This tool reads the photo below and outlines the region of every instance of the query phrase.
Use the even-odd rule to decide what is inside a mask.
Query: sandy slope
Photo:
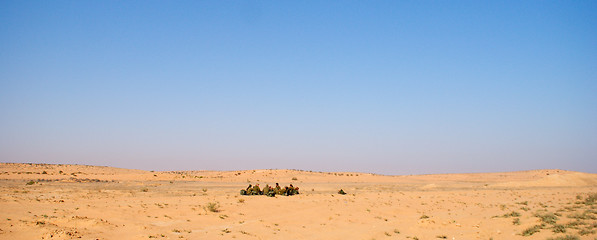
[[[546,239],[557,236],[573,235],[583,239],[597,239],[597,202],[585,201],[589,195],[597,192],[597,174],[591,174],[558,170],[541,170],[503,173],[388,176],[359,173],[326,173],[290,170],[256,170],[223,172],[209,171],[153,172],[92,166],[21,164],[0,163],[0,239],[152,239],[444,239]],[[239,196],[239,190],[250,183],[271,184],[276,182],[285,185],[292,183],[301,188],[301,195],[288,197]],[[545,225],[529,236],[522,236],[524,230],[541,223]],[[554,223],[543,223],[537,214],[557,217]],[[218,203],[218,212],[208,211],[207,206],[211,203]],[[336,194],[341,187],[350,194],[344,195]],[[553,233],[562,228],[566,233]]]

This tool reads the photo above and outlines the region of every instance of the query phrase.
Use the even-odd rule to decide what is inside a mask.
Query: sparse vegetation
[[[514,218],[513,221],[513,225],[520,225],[520,219],[518,218]]]
[[[241,198],[239,199],[238,200],[239,203],[244,203],[245,201],[245,199]]]
[[[436,237],[436,238],[443,239],[447,239],[447,236],[445,235],[439,235],[437,236]]]
[[[148,192],[148,188],[143,188],[142,187],[141,192]]]
[[[423,215],[419,218],[422,219],[426,219],[430,217],[426,215],[425,215]]]
[[[31,185],[35,184],[35,181],[31,181],[33,180],[30,181],[25,184],[27,185]]]
[[[299,180],[295,177],[293,177],[292,180],[294,181]]]

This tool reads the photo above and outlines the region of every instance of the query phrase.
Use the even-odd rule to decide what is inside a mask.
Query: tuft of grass
[[[585,235],[594,234],[595,232],[595,230],[593,230],[586,228],[588,229],[581,229],[578,233],[583,236]]]
[[[521,214],[515,211],[513,211],[510,213],[505,214],[501,217],[509,218],[507,217],[520,217],[521,215]]]
[[[245,201],[245,199],[241,198],[239,199],[238,200],[239,203],[244,203]]]
[[[25,184],[27,185],[31,185],[35,184],[35,181],[30,181]]]
[[[392,235],[388,232],[384,232],[384,233],[386,236],[390,236]]]
[[[551,213],[539,214],[541,213],[537,213],[533,216],[540,218],[540,219],[543,223],[550,224],[555,224],[558,219],[558,218],[555,214]]]
[[[397,234],[400,234],[400,231],[398,229],[394,229],[393,232]]]
[[[206,190],[208,189],[204,188],[202,190],[204,193],[208,191]]]
[[[568,218],[579,219],[585,220],[590,219],[595,220],[597,219],[592,213],[590,210],[588,210],[582,213],[573,213],[569,215],[568,214]]]
[[[430,218],[430,217],[426,215],[423,215],[419,218],[421,219],[425,219]]]
[[[593,205],[596,201],[597,203],[597,193],[590,193],[587,197],[584,202],[584,204],[589,205]]]
[[[209,202],[206,207],[206,209],[210,211],[211,212],[218,212],[220,211],[220,207],[219,203],[215,202]]]
[[[553,224],[552,231],[555,233],[565,233],[566,231],[566,226],[561,224],[555,224],[554,226]]]
[[[447,236],[445,235],[439,235],[437,236],[436,237],[436,238],[443,239],[447,239]]]
[[[553,238],[549,238],[546,240],[578,240],[580,239],[576,236],[571,235],[567,235],[565,236],[560,236]]]
[[[577,220],[570,222],[565,225],[568,228],[578,229],[578,226],[581,225],[586,225],[587,223],[580,220]]]
[[[515,225],[520,225],[520,219],[518,218],[514,218],[512,222],[514,226]]]
[[[142,187],[141,192],[148,192],[148,188],[143,188]]]
[[[297,181],[295,180],[299,180],[295,177],[293,177],[292,180]]]
[[[521,236],[529,236],[533,235],[533,234],[538,232],[542,229],[542,225],[536,225],[531,227],[530,227],[522,231],[524,232],[520,233],[523,235]]]

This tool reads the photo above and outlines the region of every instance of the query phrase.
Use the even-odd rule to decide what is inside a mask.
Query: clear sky
[[[485,172],[554,168],[597,173],[597,1],[175,1],[0,1],[0,162],[26,162],[100,165],[151,170],[220,170],[282,168],[321,171],[351,171],[397,174]]]

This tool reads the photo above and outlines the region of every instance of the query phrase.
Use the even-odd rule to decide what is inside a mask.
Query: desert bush
[[[31,185],[35,184],[35,181],[30,181],[25,184],[27,185]]]
[[[142,187],[141,192],[148,192],[148,188],[143,188]]]
[[[297,181],[295,180],[299,180],[295,177],[293,177],[292,180]]]

